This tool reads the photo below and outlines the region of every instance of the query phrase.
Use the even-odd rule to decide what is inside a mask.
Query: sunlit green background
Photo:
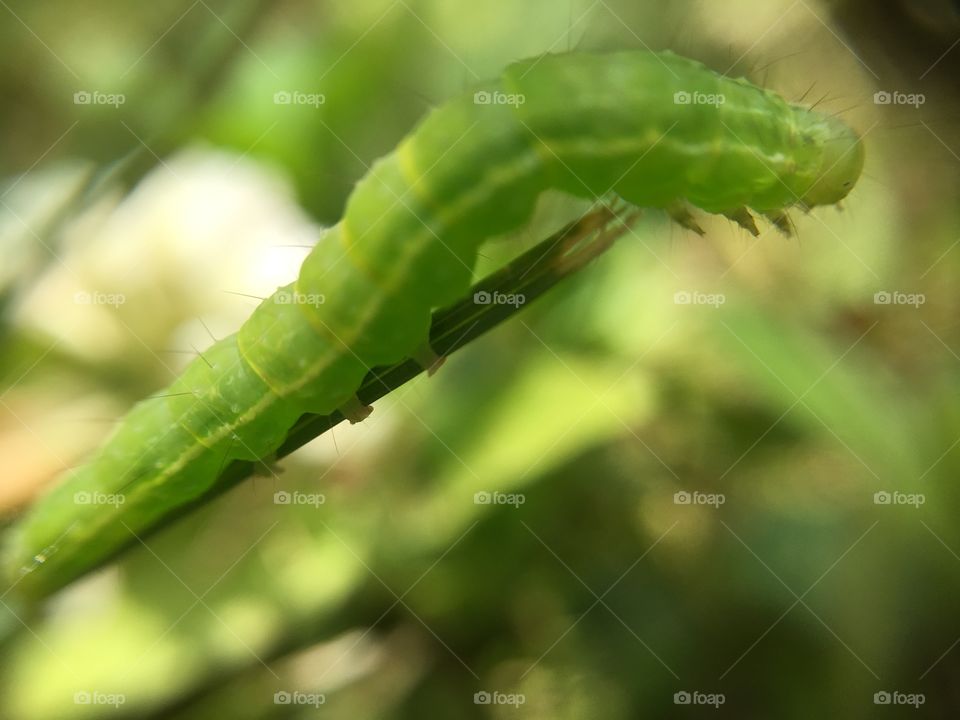
[[[351,186],[433,106],[519,58],[550,51],[670,48],[838,114],[866,135],[868,171],[841,211],[831,208],[794,216],[799,237],[788,241],[767,226],[756,241],[721,218],[703,218],[706,238],[689,235],[653,211],[605,257],[516,318],[450,359],[436,378],[418,380],[380,401],[368,422],[323,436],[283,463],[280,479],[258,477],[134,547],[119,563],[70,587],[38,611],[0,604],[0,717],[347,718],[872,718],[904,710],[875,706],[875,692],[923,693],[925,704],[909,716],[956,717],[960,586],[960,349],[957,184],[960,148],[951,87],[903,70],[893,44],[880,56],[861,51],[856,12],[837,22],[838,3],[771,1],[535,0],[337,0],[308,2],[32,3],[0,2],[0,295],[3,305],[0,413],[0,510],[8,519],[98,443],[131,403],[166,384],[209,339],[235,330],[262,295],[290,279],[323,226],[336,222]],[[487,272],[584,207],[559,196],[546,196],[534,225],[484,251]],[[926,93],[924,106],[876,106],[877,90]],[[676,704],[679,692],[723,695],[720,709]],[[324,96],[322,105],[277,105],[273,95],[285,91]],[[921,506],[876,504],[877,492],[923,494]],[[476,504],[478,491],[522,495],[522,506]],[[276,504],[279,491],[323,494],[323,504]],[[77,92],[123,94],[123,104],[74,104]],[[720,507],[676,503],[681,492],[723,495]],[[876,302],[876,293],[921,295],[913,305]],[[677,293],[720,296],[715,304],[677,303]],[[483,691],[517,703],[478,704]],[[123,297],[122,304],[85,303],[93,297]]]

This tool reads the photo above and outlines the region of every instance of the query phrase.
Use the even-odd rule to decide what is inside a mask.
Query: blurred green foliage
[[[958,106],[949,89],[886,73],[879,78],[833,33],[829,4],[652,2],[446,2],[439,0],[132,5],[106,0],[79,4],[11,2],[0,10],[0,114],[4,261],[3,433],[13,434],[82,397],[97,396],[116,413],[170,378],[136,343],[94,359],[21,311],[68,252],[82,254],[102,214],[121,213],[129,190],[142,200],[181,148],[221,154],[284,179],[299,205],[318,223],[335,223],[352,184],[432,106],[521,56],[568,49],[671,48],[799,98],[806,91],[866,133],[869,171],[841,214],[830,210],[796,218],[800,240],[789,243],[768,229],[757,242],[710,217],[707,239],[687,237],[655,213],[591,269],[451,360],[434,379],[417,381],[381,401],[369,422],[322,438],[286,462],[279,480],[258,477],[136,547],[114,566],[70,588],[37,612],[0,604],[0,717],[31,719],[79,717],[582,718],[691,717],[708,709],[675,704],[675,692],[723,693],[717,717],[875,718],[874,692],[924,693],[926,717],[955,716],[960,558],[957,475],[960,466],[957,170],[956,127],[937,123]],[[156,333],[150,353],[177,343],[177,328],[209,308],[162,294],[135,322],[136,333]],[[582,207],[549,195],[532,227],[488,249],[482,270],[492,269]],[[41,443],[2,445],[10,456],[57,455],[78,429],[44,426]],[[869,99],[878,88],[930,93],[924,108],[876,108]],[[73,94],[81,91],[125,94],[123,105],[75,105]],[[276,105],[278,91],[324,95],[316,105]],[[921,506],[876,504],[877,492],[924,496]],[[129,248],[148,287],[159,256]],[[721,294],[719,306],[677,303],[675,293]],[[481,692],[524,697],[521,706],[474,703]],[[884,303],[875,293],[922,294],[922,305]],[[475,503],[477,492],[522,497],[517,505]],[[724,496],[722,505],[683,504],[683,492]],[[88,447],[109,427],[90,421]],[[276,503],[277,491],[316,501]],[[152,331],[146,324],[161,304],[166,314]]]

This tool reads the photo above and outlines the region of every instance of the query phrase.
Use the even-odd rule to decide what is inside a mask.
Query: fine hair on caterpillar
[[[834,205],[850,193],[862,170],[865,149],[858,135],[840,120],[795,104],[741,79],[727,78],[676,54],[633,51],[604,54],[574,52],[533,58],[510,65],[498,79],[482,83],[432,111],[392,152],[375,162],[349,195],[344,216],[305,257],[298,278],[261,302],[236,334],[214,342],[161,395],[136,405],[87,464],[74,470],[20,521],[6,550],[5,564],[23,592],[41,594],[80,574],[166,514],[202,495],[229,461],[268,463],[298,418],[307,413],[327,414],[339,409],[354,422],[370,413],[355,394],[368,370],[409,358],[434,371],[440,361],[427,342],[432,310],[452,303],[467,292],[482,242],[525,225],[543,191],[556,190],[591,201],[615,195],[630,206],[663,208],[688,228],[699,229],[690,208],[724,215],[756,234],[756,214],[787,230],[789,209]],[[72,499],[78,491],[114,497],[122,491],[123,502],[97,506],[76,504]]]

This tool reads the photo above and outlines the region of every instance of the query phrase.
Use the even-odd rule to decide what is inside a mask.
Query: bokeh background
[[[706,238],[692,236],[653,211],[601,261],[456,356],[433,379],[419,379],[381,400],[369,421],[322,436],[283,463],[280,478],[254,478],[133,547],[121,560],[29,610],[0,595],[0,717],[22,719],[93,717],[565,718],[956,717],[960,706],[960,490],[960,371],[957,77],[960,19],[951,1],[897,2],[583,0],[462,3],[434,0],[125,3],[0,1],[0,511],[6,524],[98,443],[131,403],[165,385],[211,339],[236,329],[262,296],[290,279],[325,225],[336,223],[352,184],[433,106],[521,57],[572,49],[670,48],[838,114],[866,136],[868,170],[843,209],[794,215],[798,238],[789,241],[767,226],[757,240],[722,219],[703,218]],[[584,207],[550,194],[530,227],[487,249],[484,270],[495,268]],[[877,91],[923,96],[912,105],[875,103]],[[481,492],[515,495],[516,505],[475,503]],[[274,102],[282,92],[301,94],[299,105]],[[277,504],[278,491],[314,501]]]

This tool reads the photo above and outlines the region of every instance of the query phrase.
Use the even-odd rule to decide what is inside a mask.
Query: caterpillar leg
[[[736,223],[742,228],[750,233],[755,237],[759,237],[760,233],[754,218],[750,212],[746,207],[742,207],[723,213],[725,217]]]
[[[702,237],[706,234],[704,229],[699,225],[690,210],[685,206],[676,202],[666,208],[667,213],[676,223]]]
[[[428,376],[433,376],[445,362],[446,358],[438,355],[426,340],[415,352],[413,358],[418,364],[422,368],[427,371]]]
[[[783,211],[768,212],[765,215],[770,222],[783,234],[788,238],[792,238],[795,234],[795,227],[791,219],[787,213]]]
[[[357,395],[353,395],[345,404],[338,409],[341,414],[352,424],[356,424],[361,422],[367,418],[373,411],[373,407],[362,403]]]

